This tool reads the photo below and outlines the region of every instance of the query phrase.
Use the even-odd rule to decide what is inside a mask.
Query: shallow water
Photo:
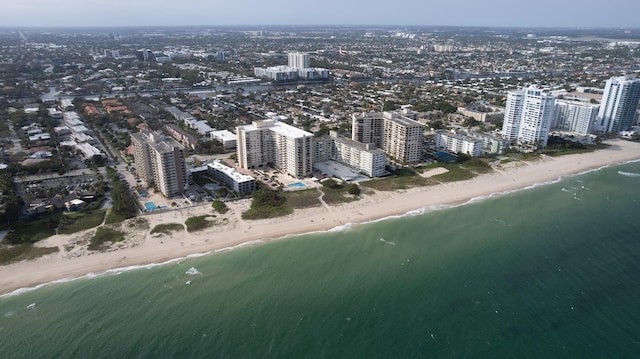
[[[0,358],[98,357],[115,358],[144,357],[161,358],[194,357],[247,358],[324,358],[406,357],[629,358],[640,352],[640,286],[637,277],[640,272],[640,164],[632,163],[564,179],[559,182],[441,210],[414,211],[411,215],[362,225],[344,226],[342,230],[295,237],[188,259],[45,286],[36,290],[0,298]]]

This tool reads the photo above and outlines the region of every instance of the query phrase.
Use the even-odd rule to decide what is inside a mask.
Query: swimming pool
[[[300,182],[296,182],[296,183],[289,184],[288,187],[305,187],[306,185],[304,183]]]
[[[203,188],[210,191],[214,191],[220,188],[221,188],[221,186],[214,184],[209,183],[204,185],[203,184]]]
[[[148,202],[144,204],[144,205],[147,211],[152,211],[157,209],[157,206],[152,202]]]

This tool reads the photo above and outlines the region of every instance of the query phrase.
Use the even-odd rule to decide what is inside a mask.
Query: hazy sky
[[[350,25],[432,25],[477,26],[566,27],[640,27],[640,0],[537,0],[532,1],[502,0],[480,1],[476,0],[324,0],[315,2],[300,0],[253,1],[245,0],[179,0],[175,1],[151,0],[1,0],[0,5],[0,26],[121,26],[176,25],[290,25],[306,24],[319,25],[331,24]]]

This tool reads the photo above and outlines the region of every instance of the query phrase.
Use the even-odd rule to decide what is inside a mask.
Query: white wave
[[[338,232],[345,231],[352,228],[352,223],[346,223],[332,228],[327,231],[329,232]]]
[[[561,190],[561,191],[566,192],[570,192],[568,193],[573,192],[563,187]]]
[[[378,239],[385,244],[395,246],[396,244],[396,243],[391,241],[387,241],[383,238]]]
[[[618,171],[618,174],[629,177],[640,177],[640,174],[638,173],[626,172],[622,171]]]
[[[185,274],[190,275],[201,275],[202,273],[198,271],[195,267],[192,267],[186,271]]]
[[[224,252],[229,251],[247,246],[265,242],[262,240],[253,240],[255,241],[250,241],[239,244],[235,246],[221,248],[214,251],[214,253]]]
[[[36,303],[32,303],[30,304],[25,308],[28,310],[34,310],[36,307]]]
[[[450,208],[453,207],[450,205],[433,205],[429,206],[422,207],[414,210],[411,210],[399,215],[394,215],[372,220],[361,223],[364,224],[368,224],[385,221],[391,219],[397,219],[405,217],[409,217],[422,215],[429,212]]]
[[[186,256],[186,258],[197,258],[206,256],[212,253],[211,251],[207,251],[207,252],[191,254]]]
[[[158,263],[154,263],[143,265],[136,265],[111,269],[97,273],[91,272],[81,276],[68,277],[44,283],[31,287],[20,288],[8,293],[0,295],[0,298],[5,298],[22,294],[37,290],[46,286],[66,283],[84,279],[92,279],[110,275],[116,275],[135,270],[144,269],[148,269],[176,262],[179,262],[185,258],[181,257]]]

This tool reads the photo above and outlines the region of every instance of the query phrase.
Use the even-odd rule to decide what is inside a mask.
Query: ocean
[[[307,234],[163,264],[86,277],[0,297],[0,358],[637,358],[640,352],[640,162],[614,166],[517,191],[474,200],[463,205],[435,210],[414,211],[408,215],[323,233]]]

